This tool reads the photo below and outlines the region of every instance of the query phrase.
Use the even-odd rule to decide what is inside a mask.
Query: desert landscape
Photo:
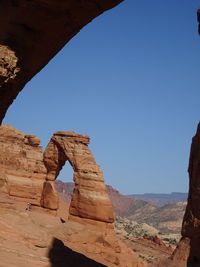
[[[108,166],[102,162],[102,168],[96,160],[100,154],[91,151],[95,148],[95,139],[76,130],[66,130],[67,116],[63,116],[61,107],[59,111],[63,120],[63,128],[54,130],[46,145],[41,142],[41,138],[31,130],[26,132],[17,127],[3,123],[9,108],[28,82],[45,67],[64,46],[86,25],[106,11],[116,8],[124,0],[86,1],[7,0],[0,3],[1,24],[0,37],[0,183],[0,267],[77,267],[81,266],[94,267],[102,266],[113,267],[191,267],[200,266],[200,205],[200,125],[199,123],[190,148],[188,169],[189,179],[189,192],[153,193],[138,194],[128,181],[125,174],[121,179],[130,191],[125,195],[105,180],[103,168]],[[127,163],[129,157],[120,150],[120,141],[127,150],[134,136],[128,137],[128,131],[117,123],[121,132],[109,136],[104,126],[95,117],[101,133],[114,145],[110,147],[102,146],[102,154],[106,156],[113,150],[112,155],[118,153]],[[84,97],[77,94],[76,98],[66,99],[66,106],[72,103],[73,109],[68,116],[76,122],[73,116],[76,112],[83,113],[87,106],[93,107],[93,103],[82,101],[85,107],[79,107],[76,100]],[[61,181],[59,175],[66,164],[70,164],[73,175],[73,182],[68,182],[67,174]],[[47,108],[51,92],[47,92],[41,109],[50,117]],[[136,153],[135,159],[142,157],[143,170],[147,164],[137,149],[130,154]],[[89,117],[85,116],[83,123],[86,130],[89,123]],[[48,121],[43,122],[43,132],[48,130]],[[49,118],[52,125],[58,120],[57,116]],[[50,110],[58,110],[60,106],[50,105]],[[149,177],[160,169],[156,165]],[[121,167],[114,164],[110,167],[117,170]],[[55,90],[55,96],[59,91],[59,81]],[[39,117],[30,123],[39,124]],[[197,19],[200,24],[200,12],[198,8]],[[95,94],[95,106],[100,99]],[[118,137],[119,143],[114,142],[114,135]],[[120,95],[119,105],[124,101]],[[87,79],[92,81],[92,72]],[[118,117],[113,115],[109,104],[113,120]],[[167,142],[163,136],[162,144]],[[153,188],[160,188],[156,183]],[[175,178],[172,176],[173,182],[175,187]],[[36,109],[40,107],[34,103]],[[147,182],[147,189],[151,183]],[[74,80],[78,80],[77,74]],[[149,130],[146,134],[151,135]]]

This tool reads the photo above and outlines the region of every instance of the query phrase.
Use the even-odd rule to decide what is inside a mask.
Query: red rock
[[[42,148],[38,146],[40,140],[36,136],[28,135],[24,133],[19,131],[11,126],[1,125],[0,130],[0,192],[7,192],[11,196],[20,198],[26,200],[26,201],[36,205],[40,205],[41,194],[43,189],[43,184],[45,180],[46,176],[46,169],[44,165],[43,160]],[[34,142],[30,141],[34,139]]]
[[[34,259],[41,258],[41,253],[36,248],[45,249],[43,257],[49,253],[50,244],[48,244],[47,236],[52,238],[56,236],[62,244],[98,262],[110,267],[116,266],[123,267],[146,266],[140,258],[116,238],[112,224],[113,220],[113,215],[112,206],[105,187],[103,175],[101,169],[96,163],[94,158],[88,147],[89,137],[71,132],[61,132],[54,134],[44,154],[43,159],[42,148],[38,146],[40,140],[34,135],[28,135],[21,132],[10,126],[2,125],[0,129],[0,195],[1,223],[0,239],[6,241],[7,246],[6,248],[7,254],[0,251],[4,266],[22,266],[22,262],[26,259],[28,254],[23,254],[23,259],[13,258],[13,253],[9,253],[14,249],[17,253],[21,250],[35,256]],[[75,187],[70,208],[70,220],[68,220],[68,206],[58,199],[58,194],[54,187],[53,181],[57,176],[61,168],[67,159],[69,160],[74,169]],[[28,260],[30,266],[43,266],[39,259],[38,262],[31,264]],[[29,209],[27,211],[27,203],[31,203],[35,205],[28,205]],[[47,224],[52,226],[50,228],[46,227]],[[38,207],[41,204],[44,208]]]
[[[37,73],[58,53],[60,49],[86,25],[99,15],[123,1],[124,0],[94,0],[88,1],[84,0],[80,1],[75,0],[73,1],[68,0],[62,1],[52,1],[34,0],[30,1],[24,0],[17,1],[9,0],[0,1],[1,34],[0,53],[0,124],[9,106],[30,79]]]
[[[189,165],[188,169],[189,175],[189,190],[188,201],[185,214],[183,219],[182,230],[182,236],[190,240],[190,247],[188,248],[189,252],[189,261],[194,261],[200,264],[200,123],[197,128],[196,135],[193,137],[192,142],[190,154]]]
[[[185,213],[183,220],[182,229],[182,236],[183,236],[178,245],[172,256],[170,264],[176,265],[177,267],[192,266],[200,266],[200,123],[197,128],[196,135],[193,137],[192,142],[190,154],[189,165],[188,169],[189,175],[189,190],[188,201]]]
[[[98,226],[102,224],[98,222],[108,223],[112,223],[114,220],[112,205],[107,193],[101,168],[97,165],[93,156],[88,147],[90,137],[72,132],[59,132],[55,133],[48,145],[43,156],[42,149],[39,145],[40,139],[34,135],[28,135],[10,126],[2,125],[0,128],[0,191],[8,194],[11,196],[23,199],[27,202],[52,210],[58,210],[58,194],[54,187],[53,181],[55,180],[66,161],[69,161],[74,171],[74,177],[75,185],[70,206],[70,218],[76,220],[79,218],[88,219],[83,222],[95,223],[92,221],[97,221]]]
[[[44,184],[42,197],[41,200],[41,206],[45,208],[47,208],[53,210],[57,210],[59,207],[59,203],[58,192],[55,190],[53,182],[49,181],[46,181]]]
[[[75,187],[73,193],[69,211],[71,220],[74,216],[91,220],[99,221],[108,223],[112,223],[114,221],[114,217],[111,202],[108,196],[104,182],[103,174],[100,167],[96,163],[92,154],[88,147],[89,137],[84,135],[77,134],[73,132],[57,132],[53,136],[44,153],[44,162],[47,169],[47,180],[55,180],[61,169],[67,160],[69,161],[74,171],[74,175]]]
[[[192,238],[200,233],[200,125],[199,123],[197,130],[196,135],[193,137],[192,142],[190,154],[189,165],[188,169],[189,175],[190,185],[188,199],[188,203],[186,209],[185,215],[183,220],[182,233],[183,236]]]
[[[179,266],[186,266],[188,258],[189,258],[190,248],[190,239],[188,238],[182,238],[174,251],[172,255],[171,259],[174,264],[176,263]]]

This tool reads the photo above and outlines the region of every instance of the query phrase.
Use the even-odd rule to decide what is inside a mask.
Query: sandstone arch
[[[90,141],[88,136],[79,134],[72,132],[56,132],[51,139],[44,153],[44,161],[47,171],[47,175],[41,201],[41,205],[46,208],[53,209],[57,209],[58,207],[57,195],[52,182],[55,180],[66,161],[69,161],[74,171],[74,175],[73,177],[75,184],[74,192],[73,193],[69,211],[71,219],[82,218],[103,222],[110,223],[114,221],[112,206],[111,202],[106,191],[102,170],[97,164],[91,152],[88,147],[89,141]]]

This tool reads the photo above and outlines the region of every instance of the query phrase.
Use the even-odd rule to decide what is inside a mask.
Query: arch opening
[[[101,168],[97,165],[92,153],[88,147],[90,137],[72,132],[57,132],[51,139],[44,153],[43,159],[47,170],[46,182],[45,180],[41,201],[41,205],[46,208],[56,210],[58,209],[58,194],[54,187],[54,183],[67,160],[74,170],[73,179],[75,184],[69,210],[70,217],[77,217],[109,223],[114,222],[114,217],[111,202],[109,198],[105,187],[103,175]]]

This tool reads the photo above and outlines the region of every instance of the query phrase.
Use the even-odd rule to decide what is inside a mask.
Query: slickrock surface
[[[112,223],[114,220],[112,205],[107,193],[101,168],[97,165],[93,156],[88,147],[89,141],[89,137],[84,135],[77,134],[73,132],[57,132],[51,139],[44,153],[44,162],[47,169],[47,179],[49,182],[55,180],[66,161],[69,161],[74,171],[74,176],[75,188],[74,188],[69,212],[71,216],[69,217],[75,220],[79,217],[85,219],[93,220],[108,223]],[[45,204],[44,207],[51,208],[51,206]]]
[[[64,45],[86,25],[93,19],[107,10],[112,8],[124,0],[89,0],[66,0],[62,1],[52,0],[33,0],[29,1],[25,0],[2,0],[0,3],[0,26],[1,24],[0,36],[0,121],[1,122],[9,106],[28,81],[46,65]]]
[[[43,158],[42,149],[39,145],[41,140],[34,135],[28,135],[24,133],[19,131],[11,126],[1,125],[0,128],[0,192],[8,193],[11,197],[17,197],[22,199],[26,199],[26,201],[36,205],[40,205],[41,196],[43,188],[43,184],[45,180],[46,176],[46,169],[43,163]]]
[[[53,216],[44,212],[46,209],[40,209],[33,206],[30,210],[26,210],[26,203],[21,201],[11,199],[7,194],[0,193],[0,267],[53,267],[81,267],[85,266],[90,267],[145,267],[145,263],[130,249],[121,241],[116,238],[113,231],[86,224],[82,224],[75,222],[67,221],[67,204],[61,201],[57,216]]]

